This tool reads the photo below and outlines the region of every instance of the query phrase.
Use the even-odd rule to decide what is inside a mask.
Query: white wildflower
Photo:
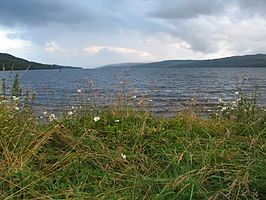
[[[19,97],[13,96],[12,95],[12,99],[15,101],[19,100]]]
[[[69,110],[68,115],[72,116],[74,114],[71,110],[70,112]]]
[[[121,157],[124,159],[126,159],[127,158],[125,154],[121,153]]]
[[[50,114],[49,119],[49,121],[55,121],[56,119],[56,118],[55,114]]]
[[[133,98],[131,99],[136,99],[138,97],[135,95],[131,97]]]
[[[240,94],[238,90],[237,92],[236,90],[235,95],[239,95]]]
[[[81,93],[81,89],[79,89],[78,88],[77,93]]]
[[[121,122],[118,120],[114,120],[115,123]]]
[[[97,122],[97,121],[101,119],[99,118],[101,117],[98,116],[94,117],[94,121]]]
[[[218,101],[221,105],[222,104],[224,103],[221,97],[220,99],[219,97]]]
[[[232,101],[232,106],[234,107],[238,106],[237,105],[236,101]]]
[[[223,111],[227,110],[227,107],[222,107],[221,111]]]
[[[45,111],[42,113],[45,115],[47,115],[47,112]]]
[[[15,107],[15,111],[16,109],[18,112],[19,108],[20,107]]]

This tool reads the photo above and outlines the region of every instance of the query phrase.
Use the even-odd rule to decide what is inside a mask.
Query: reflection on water
[[[0,79],[5,78],[9,87],[11,87],[16,73],[20,74],[21,85],[23,89],[30,88],[36,92],[36,106],[43,106],[58,109],[67,105],[79,103],[77,90],[80,89],[85,93],[86,97],[99,101],[107,103],[112,101],[110,100],[116,96],[117,89],[121,88],[121,81],[125,87],[128,96],[136,94],[137,98],[145,97],[153,100],[151,104],[154,110],[161,112],[169,111],[180,108],[180,106],[187,103],[190,98],[197,99],[199,103],[209,104],[216,103],[220,97],[226,102],[235,98],[234,93],[238,84],[242,81],[243,77],[248,77],[247,86],[247,91],[250,92],[258,88],[261,95],[260,99],[260,103],[265,105],[266,95],[266,68],[168,68],[164,69],[160,68],[126,69],[110,68],[108,69],[93,69],[87,70],[83,69],[49,70],[24,71],[8,72],[0,72]]]

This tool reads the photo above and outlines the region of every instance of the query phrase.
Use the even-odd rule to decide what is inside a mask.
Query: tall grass
[[[211,200],[220,199],[265,199],[266,194],[265,147],[266,119],[265,112],[255,104],[249,105],[250,99],[244,97],[240,91],[236,95],[239,100],[237,104],[228,105],[217,115],[207,118],[202,118],[189,112],[183,112],[173,118],[155,117],[148,112],[132,110],[130,106],[125,106],[131,100],[125,100],[120,104],[98,109],[93,104],[93,109],[82,109],[73,113],[67,112],[61,117],[44,114],[45,123],[41,122],[28,107],[16,98],[8,102],[2,98],[0,102],[0,199],[181,199],[207,199]]]

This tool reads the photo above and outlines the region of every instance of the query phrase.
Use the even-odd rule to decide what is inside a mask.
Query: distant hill
[[[56,65],[45,64],[34,62],[29,61],[21,58],[16,57],[12,55],[4,53],[0,53],[0,71],[3,70],[30,70],[49,69],[63,69],[70,68],[77,69],[77,67],[64,66]]]
[[[256,55],[235,56],[229,57],[216,59],[200,60],[167,60],[158,62],[144,63],[139,63],[141,64],[133,63],[131,66],[128,62],[124,67],[140,68],[153,68],[180,67],[266,67],[266,54],[258,54]],[[104,67],[121,67],[124,65],[122,64],[115,64],[113,65],[108,65]]]
[[[118,68],[132,67],[142,65],[147,63],[119,63],[117,64],[110,64],[101,66],[100,68],[115,68],[113,67]]]
[[[200,60],[192,62],[184,63],[176,65],[171,66],[174,67],[181,67],[179,66],[186,67],[266,67],[266,55],[264,54],[258,54],[256,55],[235,56],[231,57],[216,59],[204,60]]]

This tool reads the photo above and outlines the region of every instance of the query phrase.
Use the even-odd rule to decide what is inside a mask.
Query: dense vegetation
[[[150,67],[148,68],[155,67],[163,68],[170,67],[266,67],[266,55],[264,54],[258,54],[256,55],[236,56],[225,58],[216,59],[204,60],[167,60],[159,62],[145,63],[132,63],[132,65],[128,64],[125,65],[128,67],[134,67],[139,68]],[[122,64],[119,64],[115,65],[110,65],[104,67],[121,67]]]
[[[13,56],[8,54],[2,53],[0,53],[0,71],[3,70],[29,70],[48,69],[57,69],[72,68],[72,67],[56,65],[40,64],[42,63],[33,62],[19,58]]]
[[[181,199],[207,199],[211,200],[220,199],[265,199],[266,194],[265,147],[266,119],[265,108],[258,107],[254,99],[247,98],[240,90],[236,92],[237,101],[229,105],[220,102],[221,110],[208,118],[202,118],[189,111],[184,112],[173,118],[153,117],[147,112],[138,112],[122,103],[113,105],[106,109],[98,108],[93,105],[88,105],[83,109],[73,108],[61,112],[65,115],[58,116],[54,113],[44,112],[37,115],[32,112],[25,102],[30,100],[30,96],[20,97],[19,82],[15,79],[11,97],[2,96],[0,100],[0,199]]]

